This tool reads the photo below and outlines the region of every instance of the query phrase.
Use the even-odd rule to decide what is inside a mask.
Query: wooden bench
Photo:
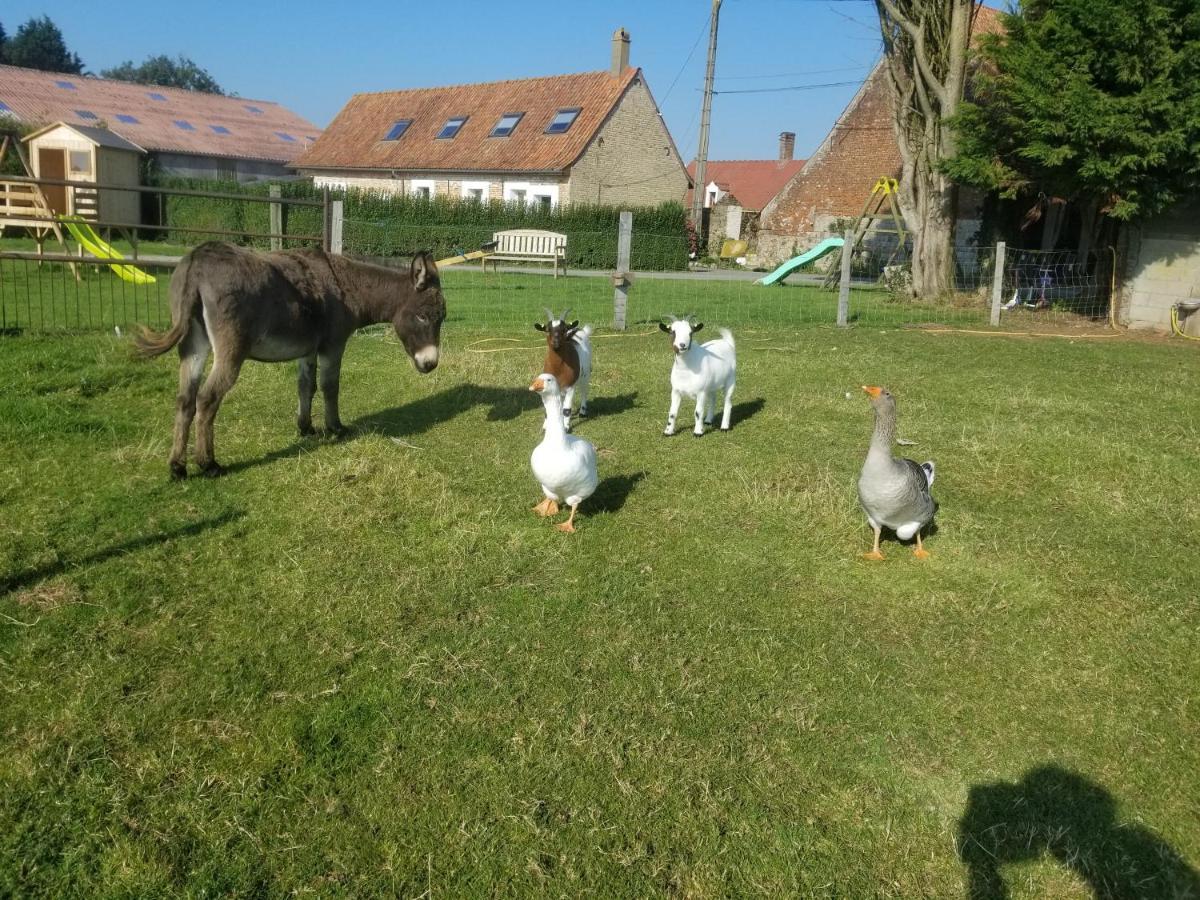
[[[554,277],[558,278],[560,264],[565,277],[566,270],[565,255],[567,240],[566,235],[549,231],[533,229],[514,229],[493,233],[493,240],[496,244],[495,250],[482,260],[483,272],[490,261],[495,272],[498,261],[521,261],[552,262],[554,269]]]

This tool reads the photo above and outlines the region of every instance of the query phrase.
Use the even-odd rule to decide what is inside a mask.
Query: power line
[[[845,81],[839,82],[788,86],[771,88],[745,89],[718,91],[713,91],[714,94],[744,94],[811,90],[856,85],[860,85],[862,81]]]
[[[789,77],[857,71],[871,67],[871,64],[860,64],[854,66],[816,70],[810,70],[770,74],[762,74],[735,76],[716,76],[716,80],[742,80],[765,79]]]
[[[694,53],[707,28],[707,22],[701,28],[693,45],[680,69],[668,88],[661,101],[660,106],[664,104],[686,68]]]

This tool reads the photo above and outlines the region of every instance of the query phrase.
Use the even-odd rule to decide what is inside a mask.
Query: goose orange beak
[[[861,389],[865,392],[873,399],[877,399],[881,395],[883,388],[876,386],[868,386],[864,385]]]
[[[529,390],[535,392],[541,392],[545,387],[544,379],[538,378],[530,385]]]

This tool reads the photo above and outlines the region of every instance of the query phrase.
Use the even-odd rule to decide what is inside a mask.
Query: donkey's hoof
[[[317,433],[316,429],[310,423],[306,425],[301,425],[298,427],[298,431],[301,437],[308,437],[315,436]]]
[[[201,467],[201,474],[207,478],[216,478],[226,474],[226,469],[218,463],[214,461]]]
[[[175,462],[174,461],[169,464],[170,474],[170,479],[176,481],[187,479],[187,468],[185,463]]]
[[[339,423],[332,426],[327,426],[326,431],[327,436],[335,440],[341,440],[351,435],[351,429]]]

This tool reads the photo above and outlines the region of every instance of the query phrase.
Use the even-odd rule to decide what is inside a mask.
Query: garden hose
[[[1171,308],[1170,319],[1173,333],[1188,340],[1200,341],[1200,337],[1189,335],[1185,333],[1180,325],[1179,316],[1179,311],[1181,306],[1187,306],[1192,314],[1200,314],[1200,301],[1174,303]]]

